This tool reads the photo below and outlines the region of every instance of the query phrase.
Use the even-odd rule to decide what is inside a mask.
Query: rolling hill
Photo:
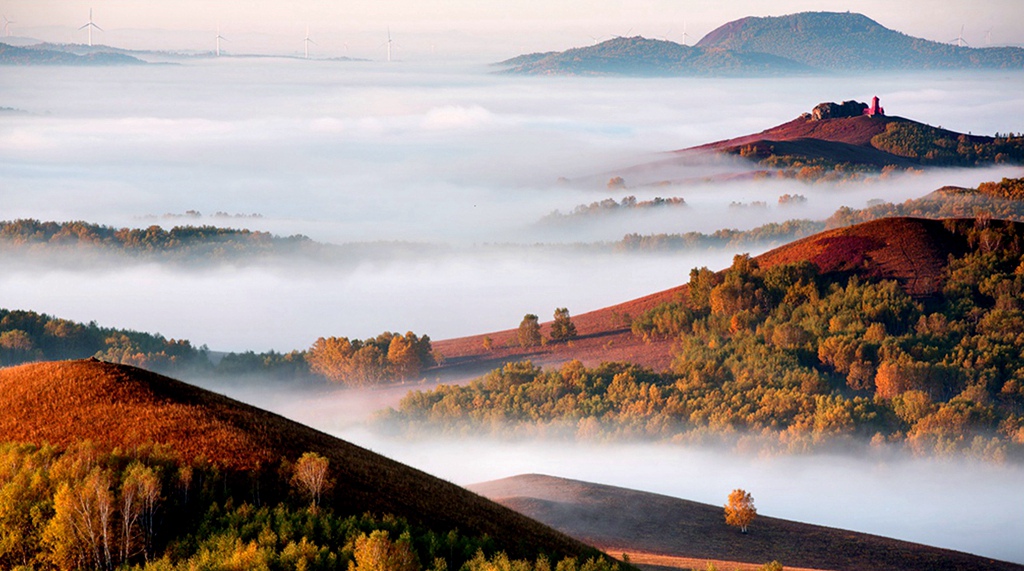
[[[334,494],[324,501],[342,514],[392,514],[434,529],[457,529],[462,533],[490,536],[511,555],[542,552],[583,555],[596,553],[592,548],[466,490],[362,448],[284,418],[176,380],[133,367],[92,360],[32,363],[0,370],[0,442],[50,443],[62,448],[87,439],[106,449],[129,449],[154,443],[168,445],[185,462],[205,458],[226,471],[244,475],[264,469],[274,470],[284,457],[293,460],[308,450],[328,458],[336,484]]]
[[[80,54],[43,44],[29,47],[18,47],[0,42],[0,65],[67,65],[86,66],[109,65],[139,65],[147,63],[140,59],[124,53],[115,53],[111,51],[103,51],[99,49]]]
[[[888,165],[904,167],[923,165],[933,143],[941,141],[941,146],[955,148],[960,144],[973,147],[995,144],[995,138],[991,137],[965,134],[927,125],[898,116],[878,115],[861,115],[818,118],[815,114],[805,113],[791,121],[754,134],[706,144],[681,151],[717,151],[761,160],[770,156],[783,157],[796,157],[806,160],[822,159],[830,163],[844,163],[881,168]],[[907,142],[895,143],[891,140],[898,137],[906,138],[914,137],[913,145]],[[834,103],[821,103],[814,110],[829,106],[839,106]]]
[[[1024,566],[888,538],[762,516],[756,518],[747,536],[724,524],[722,507],[622,488],[541,475],[522,475],[468,486],[473,490],[564,532],[613,553],[628,553],[631,561],[645,567],[703,568],[707,560],[719,561],[720,568],[737,568],[739,563],[759,565],[777,559],[788,569],[796,567],[842,571],[989,570],[1021,570]]]
[[[812,71],[808,66],[769,54],[741,53],[729,49],[692,47],[668,41],[633,36],[613,38],[592,46],[573,48],[565,51],[522,55],[496,64],[505,67],[504,73],[531,75],[585,75],[670,76],[748,76],[808,73]]]
[[[859,13],[805,12],[777,17],[748,17],[727,23],[709,33],[697,43],[697,47],[733,50],[737,52],[767,54],[789,59],[815,68],[835,71],[866,70],[989,69],[1024,69],[1024,49],[1013,47],[995,47],[977,48],[936,42],[910,36],[887,28]],[[950,29],[950,36],[957,32]]]
[[[882,279],[895,279],[909,292],[918,297],[933,295],[940,290],[942,275],[950,254],[961,254],[967,247],[966,237],[947,230],[942,221],[911,218],[888,218],[822,232],[777,248],[756,257],[761,267],[766,268],[785,263],[804,260],[812,261],[823,274],[851,272]],[[672,339],[643,339],[630,333],[630,320],[663,303],[681,299],[687,295],[687,285],[677,287],[602,309],[573,316],[579,335],[572,343],[549,344],[541,347],[521,348],[516,343],[516,330],[512,329],[488,334],[433,342],[434,348],[446,356],[446,369],[452,372],[478,373],[499,367],[505,362],[528,359],[537,364],[554,366],[577,358],[590,367],[608,361],[627,361],[659,370],[666,369],[671,362]],[[490,337],[494,346],[489,352],[483,348],[484,337]],[[545,334],[550,324],[544,324]]]

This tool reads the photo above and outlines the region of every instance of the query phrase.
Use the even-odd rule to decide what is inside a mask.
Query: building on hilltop
[[[871,105],[864,110],[862,114],[869,116],[884,115],[884,109],[880,105],[880,99],[875,95],[872,99]]]

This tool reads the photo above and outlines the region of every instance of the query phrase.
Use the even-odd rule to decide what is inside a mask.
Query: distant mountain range
[[[137,65],[147,63],[142,60],[112,48],[105,50],[87,50],[83,53],[76,53],[66,48],[50,44],[41,44],[29,47],[21,47],[0,43],[0,65]]]
[[[541,75],[638,75],[643,76],[706,75],[765,75],[811,73],[814,68],[785,58],[761,53],[744,53],[733,50],[685,46],[669,41],[636,37],[618,37],[595,45],[558,52],[530,54],[503,61],[498,65],[507,66],[507,73]]]
[[[824,70],[945,69],[1024,69],[1024,49],[1015,47],[992,47],[982,48],[964,47],[917,38],[889,29],[859,13],[805,12],[778,17],[746,17],[726,24],[709,33],[697,43],[698,47],[770,54]]]
[[[863,15],[854,13],[807,12],[777,17],[746,17],[726,24],[709,33],[692,47],[668,41],[647,39],[642,37],[616,38],[591,46],[553,52],[523,55],[499,63],[507,73],[535,75],[627,75],[640,76],[751,75],[795,74],[856,70],[999,69],[1024,69],[1024,48],[1010,47],[973,48],[941,43],[913,37],[885,27]]]

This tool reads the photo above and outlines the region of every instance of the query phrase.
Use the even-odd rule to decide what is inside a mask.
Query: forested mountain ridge
[[[669,41],[637,37],[616,37],[590,46],[578,47],[559,52],[523,54],[498,63],[506,73],[536,75],[721,76],[794,75],[818,73],[881,70],[984,69],[1024,69],[1024,49],[1015,47],[978,47],[960,46],[917,38],[889,29],[860,13],[806,12],[776,17],[748,17],[727,23],[707,34],[694,47]]]
[[[697,47],[735,50],[742,53],[764,53],[786,58],[815,68],[839,71],[860,70],[995,69],[1024,69],[1024,49],[1013,47],[967,47],[916,38],[888,28],[859,13],[805,12],[775,17],[748,17],[727,23],[707,34],[697,43]],[[957,31],[950,29],[950,36]]]
[[[595,45],[568,49],[564,51],[522,55],[496,64],[505,68],[504,73],[531,75],[585,75],[674,76],[742,76],[807,74],[812,70],[808,66],[769,54],[744,53],[716,48],[709,49],[683,45],[670,41],[633,36],[611,38]]]

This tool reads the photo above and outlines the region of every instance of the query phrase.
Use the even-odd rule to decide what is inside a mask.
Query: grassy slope
[[[133,367],[90,360],[29,364],[0,370],[0,440],[55,444],[62,447],[86,438],[106,447],[128,448],[152,442],[171,445],[184,459],[207,458],[228,470],[245,471],[261,466],[276,467],[283,457],[293,460],[304,452],[312,450],[328,458],[336,485],[331,504],[341,513],[395,514],[442,531],[456,528],[465,534],[488,534],[512,554],[520,556],[542,550],[552,553],[579,555],[594,553],[590,547],[459,487],[372,452],[287,419],[179,381]]]
[[[722,507],[698,503],[646,492],[539,475],[525,475],[469,486],[474,490],[578,538],[614,553],[631,552],[646,554],[643,558],[670,567],[673,558],[721,560],[757,564],[778,559],[787,569],[798,567],[847,571],[874,570],[880,571],[953,570],[1021,570],[1022,566],[943,549],[866,534],[760,516],[751,525],[749,534],[743,535],[725,524]],[[670,556],[660,562],[650,555]]]
[[[921,297],[938,292],[943,271],[948,261],[948,255],[962,253],[965,248],[965,239],[947,232],[941,221],[906,218],[890,218],[827,231],[790,243],[756,257],[762,267],[804,260],[815,262],[823,273],[852,271],[877,278],[899,280],[910,293]],[[536,364],[555,365],[577,358],[589,366],[608,361],[625,360],[660,370],[670,366],[672,341],[664,339],[645,342],[631,334],[626,316],[636,316],[662,303],[686,297],[687,288],[684,285],[610,307],[573,316],[580,337],[571,344],[557,344],[525,349],[514,345],[517,331],[513,329],[487,334],[493,341],[494,351],[483,350],[483,335],[434,342],[433,346],[447,358],[446,368],[453,373],[474,374],[500,366],[503,362],[530,359]],[[541,329],[547,336],[549,322]]]

